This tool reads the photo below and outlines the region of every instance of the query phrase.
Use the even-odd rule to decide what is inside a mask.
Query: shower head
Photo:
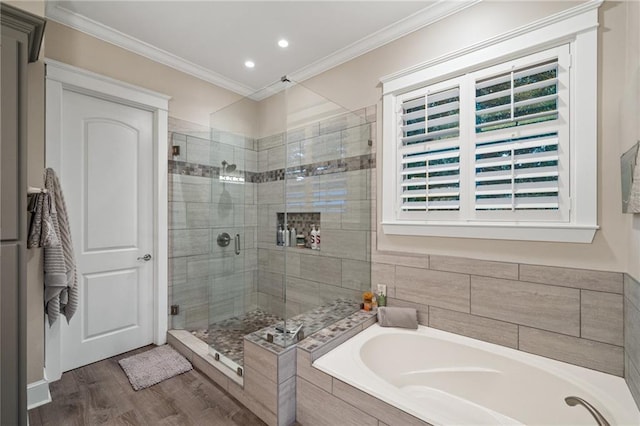
[[[231,164],[229,163],[225,160],[223,160],[222,163],[223,168],[223,172],[230,173],[234,171],[235,171],[237,166],[235,164]]]

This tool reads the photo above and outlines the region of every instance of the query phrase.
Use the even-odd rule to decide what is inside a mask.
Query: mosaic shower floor
[[[244,336],[252,334],[266,341],[268,333],[274,336],[273,344],[284,347],[291,343],[290,335],[285,342],[285,335],[275,332],[275,325],[284,321],[278,316],[258,309],[245,314],[212,324],[208,328],[191,331],[192,334],[213,347],[216,351],[230,359],[239,365],[243,367],[243,344]],[[306,337],[317,331],[343,319],[359,309],[359,302],[343,299],[338,299],[316,308],[311,311],[295,316],[287,320],[287,325],[292,324],[294,328],[299,324],[303,324],[303,332]]]
[[[235,317],[216,323],[210,325],[209,329],[201,329],[192,331],[192,334],[205,342],[223,355],[235,362],[239,365],[243,367],[243,342],[244,336],[276,323],[284,319],[277,316],[258,309],[247,313],[243,315]]]

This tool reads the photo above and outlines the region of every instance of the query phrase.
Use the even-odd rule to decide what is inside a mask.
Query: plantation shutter
[[[475,182],[476,186],[475,206],[476,210],[515,210],[530,209],[534,210],[549,209],[558,209],[559,204],[558,199],[558,139],[557,134],[546,134],[519,140],[510,140],[498,142],[489,142],[477,145],[475,150],[476,164]]]
[[[475,144],[475,211],[502,210],[559,210],[559,140],[557,123],[559,115],[558,58],[514,68],[508,72],[475,81],[475,132],[477,136]],[[511,132],[516,126],[520,134],[525,133],[526,137],[512,137]]]
[[[460,101],[460,92],[459,85],[451,88],[436,91],[422,90],[420,94],[413,93],[400,101],[400,122],[401,142],[399,150],[400,166],[400,209],[406,211],[460,210],[460,147],[459,143],[460,125],[459,121]]]
[[[557,87],[558,79],[558,59],[549,61],[506,73],[476,82],[476,133],[486,132],[504,128],[527,125],[544,121],[558,119],[558,107],[557,103],[558,95]]]

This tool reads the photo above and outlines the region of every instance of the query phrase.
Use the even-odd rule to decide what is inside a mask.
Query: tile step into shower
[[[325,327],[308,336],[298,344],[287,347],[268,342],[261,336],[267,332],[262,329],[245,336],[243,340],[244,364],[244,373],[241,377],[211,356],[208,344],[187,330],[170,330],[167,335],[168,343],[190,360],[194,366],[223,388],[269,425],[287,426],[294,423],[296,414],[296,381],[298,373],[296,360],[300,352],[317,354],[327,352],[375,322],[375,313],[352,310],[347,317],[343,316],[332,323],[325,323]],[[306,323],[311,326],[316,321],[320,321],[321,313],[317,311],[331,312],[331,307],[324,307],[313,312],[318,316]],[[266,328],[275,330],[275,324]]]
[[[191,332],[193,335],[206,343],[217,351],[242,367],[243,365],[243,346],[244,336],[250,334],[266,327],[284,321],[281,317],[258,309],[245,314],[221,321],[210,325],[208,329],[199,329]]]

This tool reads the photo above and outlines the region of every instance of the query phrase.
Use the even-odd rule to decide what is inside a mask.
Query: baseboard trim
[[[30,410],[40,406],[48,403],[52,401],[51,396],[49,389],[48,381],[44,379],[40,380],[27,385],[27,409]]]

